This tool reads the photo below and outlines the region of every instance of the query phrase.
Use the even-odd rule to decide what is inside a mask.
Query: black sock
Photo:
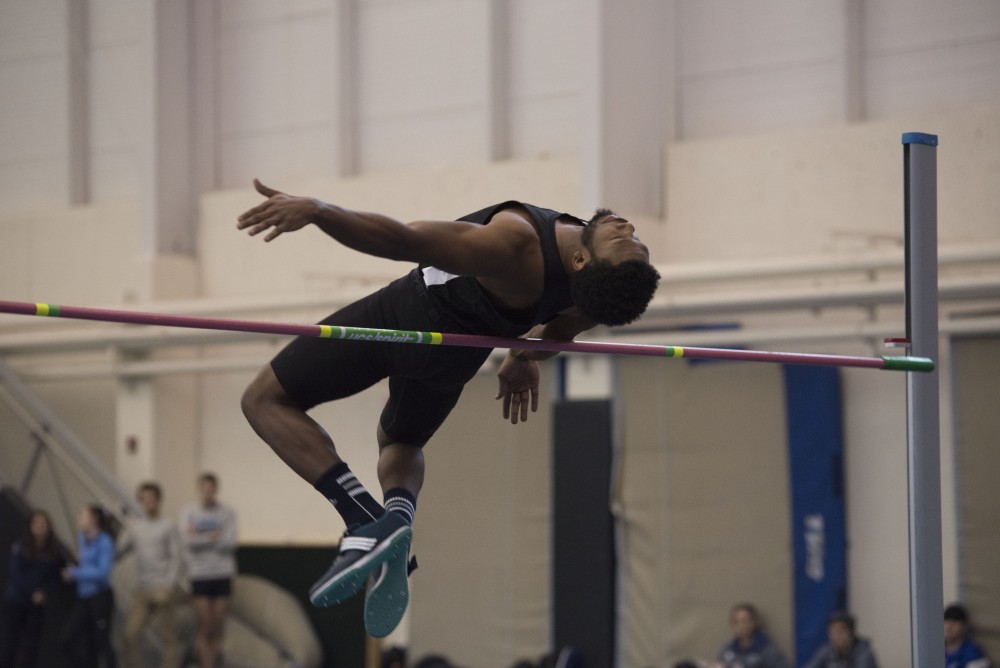
[[[398,513],[406,520],[407,524],[412,525],[415,514],[416,499],[408,490],[401,488],[394,488],[387,491],[384,496],[384,510]]]
[[[314,487],[331,502],[349,527],[353,525],[366,524],[382,516],[385,511],[374,499],[350,470],[346,463],[342,462],[331,468],[320,477]]]

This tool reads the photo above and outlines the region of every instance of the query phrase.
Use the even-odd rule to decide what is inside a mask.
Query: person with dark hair
[[[79,536],[78,543],[78,565],[63,569],[63,579],[76,583],[77,599],[62,627],[58,644],[71,665],[86,668],[98,666],[100,657],[104,660],[106,668],[116,668],[116,658],[111,642],[112,619],[114,610],[114,599],[110,584],[110,577],[115,555],[114,541],[111,535],[111,518],[106,509],[99,505],[88,505],[81,510],[78,519]]]
[[[311,198],[290,196],[255,182],[256,191],[268,199],[239,217],[238,228],[271,240],[311,224],[350,249],[371,255],[419,265],[407,275],[323,320],[326,325],[548,339],[566,342],[598,324],[614,326],[630,323],[644,312],[660,280],[630,221],[609,210],[599,210],[588,222],[566,213],[515,201],[494,205],[452,221],[423,221],[406,224],[382,215],[357,212]],[[399,623],[408,602],[408,555],[416,500],[424,481],[424,447],[454,407],[465,385],[491,353],[489,349],[406,345],[359,335],[361,340],[347,341],[298,338],[264,368],[242,396],[242,408],[252,427],[279,457],[334,505],[348,527],[334,563],[309,591],[313,605],[330,606],[348,599],[374,574],[365,599],[365,625],[370,635],[383,638]],[[334,447],[333,439],[305,412],[315,406],[357,393],[388,377],[389,397],[376,430],[380,452],[377,470],[385,507],[363,487]],[[539,361],[556,353],[511,349],[498,370],[502,416],[516,424],[538,408]]]
[[[853,616],[844,611],[835,611],[827,618],[827,629],[828,643],[818,649],[804,668],[877,668],[877,662],[869,641],[856,635],[856,622]]]
[[[146,482],[139,486],[136,496],[145,514],[141,517],[130,518],[127,522],[125,534],[120,541],[119,557],[134,550],[136,558],[137,581],[128,610],[123,637],[124,665],[128,668],[142,668],[141,642],[145,628],[152,626],[159,641],[160,667],[165,668],[179,668],[183,655],[175,619],[176,598],[175,594],[180,566],[180,541],[176,526],[161,515],[162,491],[158,483]]]
[[[735,637],[721,649],[718,658],[727,668],[790,668],[790,665],[781,651],[761,629],[760,617],[755,606],[749,603],[740,603],[733,606],[730,612],[730,624]]]
[[[2,616],[3,626],[0,630],[0,668],[11,668],[36,665],[47,605],[53,591],[59,582],[63,562],[56,545],[50,517],[45,511],[35,510],[31,515],[23,537],[12,545],[10,556],[7,583],[4,591]]]
[[[197,624],[195,646],[200,668],[214,668],[222,659],[224,628],[232,591],[232,581],[236,574],[237,520],[233,509],[217,500],[218,480],[214,474],[202,472],[197,481],[200,502],[186,505],[182,508],[180,520],[181,541],[185,549],[185,560],[191,585]]]
[[[945,660],[947,668],[990,668],[991,663],[983,649],[972,640],[970,636],[971,627],[968,613],[965,607],[958,603],[953,603],[946,608],[944,612]]]
[[[383,651],[381,658],[381,668],[407,668],[407,651],[401,647],[395,646]]]
[[[457,668],[446,657],[439,655],[427,655],[414,664],[414,668]]]

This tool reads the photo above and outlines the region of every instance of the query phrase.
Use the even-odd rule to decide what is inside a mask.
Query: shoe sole
[[[316,585],[310,595],[310,602],[317,607],[327,607],[339,604],[351,597],[364,585],[369,574],[384,563],[401,553],[406,554],[412,537],[412,529],[407,526],[398,529],[387,538],[382,544],[360,559],[347,569]]]
[[[375,638],[383,638],[390,634],[400,623],[408,604],[408,570],[407,565],[408,549],[400,552],[399,556],[388,561],[386,565],[386,572],[382,578],[376,582],[366,596],[364,610],[364,620],[367,633]]]

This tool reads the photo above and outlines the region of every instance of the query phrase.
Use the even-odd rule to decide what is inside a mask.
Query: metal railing
[[[0,362],[0,478],[32,507],[46,510],[52,518],[54,532],[69,545],[76,534],[76,519],[79,509],[87,504],[96,503],[103,505],[117,521],[122,521],[125,515],[141,515],[141,509],[132,496],[86,443],[66,426],[52,410],[7,365]]]

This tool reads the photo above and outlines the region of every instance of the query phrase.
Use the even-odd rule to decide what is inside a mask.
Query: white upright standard
[[[907,372],[907,397],[910,593],[912,665],[916,668],[940,668],[944,658],[943,630],[942,530],[940,466],[939,371],[928,373]],[[937,136],[923,133],[906,133],[901,137],[904,148],[906,325],[911,354],[938,359],[938,295],[936,158]]]

